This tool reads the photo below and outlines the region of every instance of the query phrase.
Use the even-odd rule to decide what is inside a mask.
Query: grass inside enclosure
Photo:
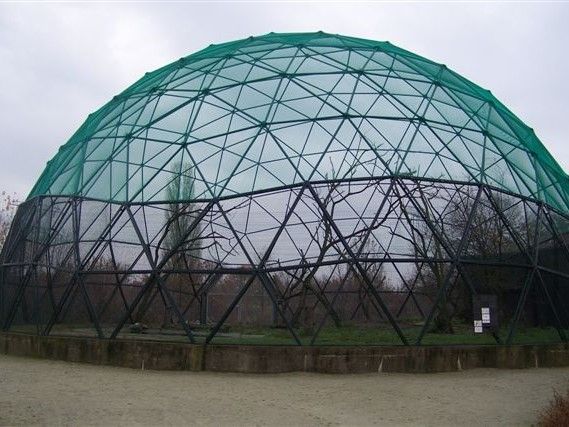
[[[346,325],[340,327],[324,326],[315,338],[315,330],[307,330],[303,328],[295,328],[295,333],[303,345],[332,345],[347,346],[370,345],[403,345],[397,333],[387,325]],[[296,341],[286,328],[264,327],[256,327],[240,325],[224,326],[210,342],[214,344],[286,345],[295,345]],[[422,344],[429,345],[492,345],[498,343],[491,333],[475,334],[471,326],[463,323],[455,323],[453,334],[434,333],[427,331],[422,340]],[[551,327],[543,328],[534,327],[530,328],[517,328],[511,344],[540,344],[562,342],[558,331]],[[190,342],[182,328],[147,329],[142,333],[132,333],[126,328],[117,336],[121,339],[136,339],[181,342]],[[61,336],[79,336],[96,337],[96,330],[86,325],[70,325],[60,324],[53,328],[52,335]],[[404,326],[401,330],[410,345],[414,345],[422,329],[422,324]],[[210,327],[201,326],[191,328],[196,343],[204,343],[211,331]],[[13,327],[13,332],[37,334],[36,328],[29,326]],[[502,343],[506,342],[509,331],[509,327],[503,327],[496,333]],[[105,337],[111,336],[112,328],[104,327],[102,331]],[[569,330],[565,330],[565,334],[569,337]]]

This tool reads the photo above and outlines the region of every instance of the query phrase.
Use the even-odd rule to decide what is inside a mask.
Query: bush
[[[541,413],[539,417],[538,424],[540,426],[547,427],[560,426],[558,427],[569,426],[569,390],[564,396],[555,391],[553,400],[550,403]]]

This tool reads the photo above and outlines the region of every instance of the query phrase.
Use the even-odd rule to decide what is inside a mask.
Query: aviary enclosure
[[[532,131],[489,92],[441,65],[388,43],[320,33],[270,34],[209,47],[144,76],[89,117],[48,164],[25,202],[21,204],[0,257],[0,323],[4,330],[41,334],[176,340],[189,342],[312,345],[520,343],[565,341],[569,322],[568,177]],[[475,334],[481,300],[493,317]]]

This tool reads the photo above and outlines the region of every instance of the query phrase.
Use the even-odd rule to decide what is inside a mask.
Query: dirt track
[[[537,411],[549,401],[554,389],[563,390],[569,386],[569,368],[521,370],[517,371],[484,369],[442,374],[391,374],[357,375],[290,374],[264,375],[144,371],[23,358],[0,355],[0,424],[131,425],[180,425],[184,424],[217,425],[402,425],[474,425],[503,424],[528,425],[535,422]]]

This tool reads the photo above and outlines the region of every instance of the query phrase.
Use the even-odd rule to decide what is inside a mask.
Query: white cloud
[[[105,4],[5,4],[0,6],[0,78],[2,93],[0,100],[0,155],[9,159],[0,170],[0,187],[26,194],[49,159],[89,114],[148,71],[214,43],[270,32],[323,31],[389,41],[399,46],[447,65],[464,76],[489,89],[534,130],[565,169],[569,170],[569,146],[566,142],[569,88],[565,81],[569,68],[565,53],[569,40],[566,24],[569,20],[569,4],[509,4],[387,3],[383,4],[315,3],[199,3]]]

